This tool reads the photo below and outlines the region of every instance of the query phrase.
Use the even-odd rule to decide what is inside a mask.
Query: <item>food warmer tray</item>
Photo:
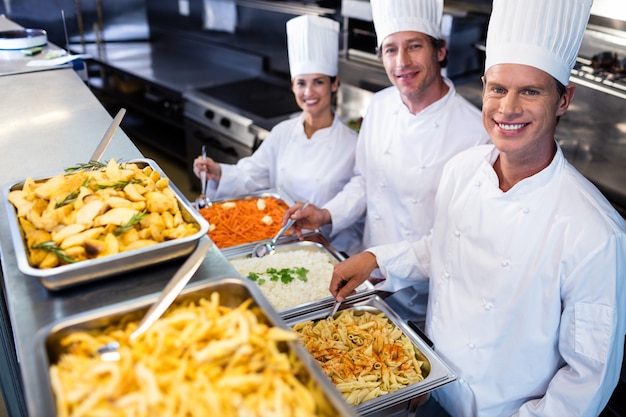
[[[49,376],[49,367],[57,361],[62,351],[61,340],[70,332],[102,329],[123,319],[134,318],[140,319],[156,300],[159,294],[154,294],[115,304],[64,318],[41,329],[36,335],[38,350],[34,365],[40,382],[45,385],[43,402],[39,405],[43,417],[54,415],[55,402]],[[220,296],[220,304],[232,308],[251,298],[253,301],[249,308],[260,307],[259,322],[284,329],[289,329],[256,286],[250,281],[236,277],[209,281],[205,280],[189,284],[176,299],[183,303],[210,297],[211,293],[218,292]],[[342,396],[336,389],[301,343],[297,341],[286,343],[286,349],[295,353],[305,369],[305,376],[311,377],[317,390],[317,403],[327,407],[334,416],[357,417],[353,407],[346,403]]]
[[[424,380],[365,402],[354,407],[359,415],[363,417],[387,417],[391,409],[403,408],[404,403],[408,409],[411,400],[418,396],[423,395],[455,380],[457,376],[448,365],[435,352],[424,339],[417,332],[389,307],[383,299],[376,295],[372,295],[359,299],[343,301],[338,312],[352,308],[356,314],[360,311],[368,311],[374,313],[382,313],[401,329],[404,334],[409,338],[423,355],[420,359],[425,360],[430,368]],[[293,317],[285,320],[289,326],[311,320],[314,321],[325,320],[331,312],[332,308],[321,308],[316,311],[310,311],[297,317]]]
[[[347,258],[332,246],[324,236],[319,233],[313,232],[304,235],[304,241],[299,241],[296,236],[284,236],[277,241],[276,249],[276,253],[288,252],[295,250],[321,251],[328,254],[336,263],[343,261]],[[335,300],[329,292],[328,297],[315,301],[284,309],[278,311],[280,315],[283,319],[287,319],[300,316],[310,311],[316,311],[333,305]],[[249,244],[240,246],[229,251],[222,251],[227,260],[232,260],[238,258],[250,257],[255,244]],[[354,294],[347,297],[347,300],[352,300],[374,294],[375,288],[371,282],[366,281],[357,288]]]
[[[32,267],[28,261],[26,248],[19,224],[15,207],[8,201],[8,192],[23,188],[25,180],[9,184],[4,187],[4,198],[5,208],[8,215],[8,221],[19,270],[29,277],[38,278],[47,289],[54,291],[105,278],[113,275],[131,271],[147,266],[172,260],[191,254],[200,239],[207,234],[209,226],[205,219],[194,209],[176,186],[170,181],[169,186],[175,194],[180,210],[186,221],[193,222],[199,225],[199,231],[192,235],[121,253],[59,266],[47,269],[40,269]],[[163,177],[167,177],[155,161],[148,159],[135,159],[126,162],[136,164],[141,167],[149,166]],[[43,181],[52,177],[37,179]]]

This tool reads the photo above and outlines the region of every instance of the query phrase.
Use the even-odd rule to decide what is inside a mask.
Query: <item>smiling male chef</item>
[[[567,162],[554,138],[558,118],[565,113],[576,91],[569,79],[589,16],[592,0],[495,0],[488,30],[483,95],[483,122],[494,144],[472,148],[455,156],[445,167],[435,201],[435,221],[431,235],[413,244],[405,243],[376,247],[336,265],[330,290],[340,301],[377,267],[387,276],[401,276],[430,282],[426,329],[438,352],[457,374],[459,379],[433,392],[433,396],[452,417],[551,416],[596,416],[604,409],[618,380],[622,363],[626,325],[626,256],[624,220],[594,186]]]
[[[371,100],[360,130],[356,153],[355,175],[339,194],[320,208],[311,206],[292,216],[297,206],[293,207],[285,214],[297,220],[296,228],[315,229],[325,224],[332,224],[333,235],[348,227],[364,215],[366,220],[363,242],[363,248],[402,241],[414,241],[429,233],[433,223],[433,207],[434,197],[444,164],[459,151],[490,141],[480,121],[480,111],[457,93],[451,81],[440,74],[447,53],[440,29],[443,10],[443,0],[371,0],[372,15],[377,37],[378,52],[390,81],[393,85],[375,94]],[[428,292],[428,285],[420,284],[422,288],[409,288],[402,294],[398,294],[397,306],[408,307],[414,299],[422,299],[421,295]],[[395,291],[416,283],[395,281],[393,286],[381,286],[388,291]]]

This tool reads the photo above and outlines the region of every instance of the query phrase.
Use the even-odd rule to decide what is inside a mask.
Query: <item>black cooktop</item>
[[[260,78],[255,78],[216,86],[196,89],[198,92],[237,108],[265,119],[271,119],[277,117],[294,113],[300,110],[296,102],[293,94],[289,87],[280,86],[266,81]]]

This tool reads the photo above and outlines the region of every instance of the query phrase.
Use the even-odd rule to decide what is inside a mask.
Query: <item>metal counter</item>
[[[111,121],[111,117],[72,69],[53,70],[0,77],[0,89],[2,96],[0,103],[0,154],[3,162],[0,166],[0,177],[2,184],[29,176],[39,177],[62,172],[64,168],[88,160]],[[159,292],[184,260],[173,261],[75,288],[57,292],[48,292],[39,281],[20,274],[8,227],[7,214],[3,204],[0,209],[0,246],[4,297],[0,297],[0,348],[0,367],[2,371],[0,378],[9,416],[41,415],[40,398],[45,385],[38,380],[30,363],[40,351],[35,335],[49,324],[70,315]],[[233,276],[237,273],[216,248],[212,248],[205,260],[192,279],[196,281]],[[118,129],[102,160],[142,158],[141,154],[121,129]]]

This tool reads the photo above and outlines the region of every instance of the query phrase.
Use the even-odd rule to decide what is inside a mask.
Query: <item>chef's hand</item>
[[[299,202],[287,209],[282,219],[282,223],[284,226],[291,217],[295,222],[292,228],[301,240],[303,236],[301,229],[314,230],[326,224],[331,223],[331,216],[328,210],[319,208],[311,203],[305,208],[299,212],[295,213],[304,203]]]
[[[208,157],[204,159],[201,155],[194,160],[193,167],[194,174],[199,178],[201,178],[200,171],[205,171],[207,174],[207,179],[212,179],[219,183],[222,171],[221,165]]]
[[[365,251],[348,258],[334,266],[333,273],[330,285],[330,291],[337,301],[341,302],[371,276],[372,271],[378,267],[375,255],[370,252]]]

